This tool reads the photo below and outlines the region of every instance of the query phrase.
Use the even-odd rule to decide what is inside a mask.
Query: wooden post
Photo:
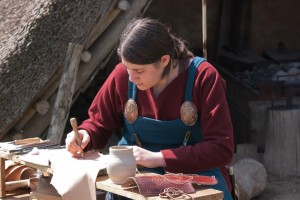
[[[202,0],[202,30],[203,38],[202,36],[203,44],[203,58],[207,59],[207,25],[206,21],[207,16],[206,12],[207,8],[206,0]]]
[[[64,71],[61,79],[54,107],[51,121],[50,126],[48,132],[47,139],[50,139],[51,142],[60,144],[67,119],[68,115],[72,102],[73,95],[75,91],[75,86],[76,82],[79,63],[81,58],[81,54],[83,49],[82,45],[78,45],[70,43],[68,49],[65,61]]]
[[[269,110],[268,120],[269,119],[266,141],[266,148],[265,152],[264,159],[265,166],[268,172],[280,176],[278,177],[296,176],[300,176],[300,122],[300,108],[299,106],[292,109],[273,109]]]
[[[0,180],[1,178],[0,183],[0,198],[5,197],[6,195],[5,180],[5,159],[1,157],[0,160]]]

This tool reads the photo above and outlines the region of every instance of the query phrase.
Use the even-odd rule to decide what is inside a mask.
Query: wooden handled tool
[[[33,137],[35,138],[29,138],[18,140],[13,141],[15,142],[15,145],[19,145],[28,144],[40,143],[41,141],[41,139],[37,137]]]
[[[6,191],[10,191],[14,190],[18,188],[25,187],[36,187],[35,184],[36,186],[38,182],[38,178],[30,178],[28,179],[12,181],[5,182],[5,189]]]
[[[75,134],[76,142],[78,145],[79,146],[81,147],[81,143],[82,141],[79,134],[78,130],[78,126],[76,118],[71,118],[70,121],[72,127]],[[80,155],[81,153],[81,157],[83,157],[83,150],[81,150]]]

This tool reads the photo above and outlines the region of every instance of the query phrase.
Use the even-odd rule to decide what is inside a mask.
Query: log
[[[273,108],[268,111],[268,128],[266,138],[266,148],[265,152],[264,159],[265,166],[268,172],[283,178],[289,176],[300,176],[300,122],[300,105],[292,107],[294,109]]]
[[[62,138],[66,123],[68,114],[73,101],[73,95],[75,91],[75,86],[79,63],[81,58],[81,54],[84,46],[70,43],[67,53],[65,63],[64,70],[59,87],[51,121],[50,126],[48,132],[47,139],[50,139],[51,142],[60,144]]]
[[[46,100],[41,100],[37,102],[34,107],[35,107],[35,108],[39,115],[43,116],[43,115],[47,114],[48,110],[49,112],[50,105],[48,101]]]
[[[90,52],[86,51],[83,51],[81,56],[81,60],[84,62],[89,62],[91,58],[91,56],[92,56]]]
[[[238,185],[239,199],[242,200],[249,200],[256,196],[260,195],[264,190],[267,184],[267,173],[265,167],[259,162],[253,159],[248,158],[244,158],[244,159],[239,160],[233,165],[236,184]]]
[[[124,11],[126,11],[131,7],[129,2],[126,0],[120,0],[118,4],[118,8]]]

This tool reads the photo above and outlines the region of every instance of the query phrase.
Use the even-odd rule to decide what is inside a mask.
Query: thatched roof
[[[1,0],[0,3],[0,104],[0,140],[6,132],[8,132],[23,115],[39,98],[43,98],[42,93],[48,85],[50,80],[57,75],[62,69],[68,46],[69,43],[83,44],[97,22],[104,16],[112,10],[112,4],[116,4],[118,0],[63,0],[34,0],[30,1],[16,0]]]

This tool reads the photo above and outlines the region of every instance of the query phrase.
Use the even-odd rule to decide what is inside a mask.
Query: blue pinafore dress
[[[155,152],[165,149],[169,149],[176,148],[182,146],[187,131],[190,131],[190,136],[188,140],[186,145],[192,145],[196,143],[201,142],[202,138],[199,117],[197,121],[193,126],[189,126],[183,123],[182,119],[178,119],[167,121],[163,121],[140,116],[139,115],[134,123],[129,123],[124,114],[124,118],[125,124],[122,131],[122,137],[118,144],[121,145],[137,145],[134,134],[136,134],[144,149]],[[191,63],[189,69],[185,93],[185,101],[192,101],[192,93],[194,82],[196,72],[199,65],[205,60],[200,57],[195,57]],[[218,181],[218,185],[210,186],[209,187],[223,191],[225,200],[231,200],[232,198],[230,193],[227,188],[226,182],[219,168],[215,168],[207,171],[203,171],[198,173],[200,175],[215,176]],[[128,98],[131,98],[136,101],[137,87],[135,84],[129,81],[128,94]],[[161,174],[165,173],[164,168],[158,168],[150,169],[142,169],[149,171]]]

